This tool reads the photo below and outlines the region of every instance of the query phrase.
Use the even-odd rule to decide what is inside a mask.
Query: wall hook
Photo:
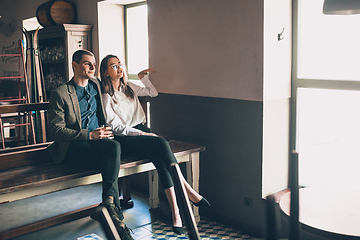
[[[282,35],[284,31],[284,27],[281,32],[281,34],[280,32],[277,36],[278,41],[280,41],[284,39],[284,37]]]

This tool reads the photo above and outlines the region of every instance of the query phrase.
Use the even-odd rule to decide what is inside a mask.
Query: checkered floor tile
[[[199,235],[202,240],[213,240],[222,239],[237,240],[244,239],[251,240],[255,240],[257,239],[252,237],[234,229],[230,228],[216,222],[205,219],[202,219],[198,224],[198,229]],[[144,230],[140,235],[139,233],[141,229],[140,228],[134,229],[134,234],[133,236],[135,240],[142,239],[140,240],[155,239],[173,240],[182,239],[189,239],[187,233],[185,226],[184,229],[185,234],[179,235],[172,232],[172,228],[167,224],[160,221],[157,221],[150,224],[140,227],[145,229],[149,232],[144,234]]]

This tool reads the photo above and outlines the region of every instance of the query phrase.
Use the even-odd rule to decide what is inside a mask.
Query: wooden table
[[[333,189],[305,188],[299,189],[299,209],[300,207],[299,218],[302,229],[311,233],[335,239],[353,239],[360,236],[360,188],[351,190]],[[282,196],[279,203],[282,211],[289,216],[290,210],[290,192]]]

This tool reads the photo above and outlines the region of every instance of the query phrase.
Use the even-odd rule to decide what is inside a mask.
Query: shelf
[[[55,88],[61,83],[65,82],[71,78],[73,74],[72,65],[72,54],[79,49],[87,49],[91,50],[91,35],[92,25],[66,24],[62,24],[60,25],[44,27],[38,31],[38,47],[40,50],[40,55],[46,91],[50,91]],[[55,79],[63,79],[59,81]]]
[[[42,61],[42,64],[62,64],[66,63],[65,60],[60,60],[62,61]]]
[[[24,78],[24,76],[2,76],[1,75],[0,80],[5,79],[11,79]]]
[[[22,55],[18,53],[16,54],[0,54],[0,57],[18,57]]]
[[[0,102],[13,102],[26,101],[26,98],[11,97],[7,98],[0,98]]]

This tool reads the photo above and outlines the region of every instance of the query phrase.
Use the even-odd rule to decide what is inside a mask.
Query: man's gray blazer
[[[51,94],[49,102],[50,129],[55,141],[47,148],[53,160],[57,163],[62,162],[67,152],[69,144],[73,141],[89,141],[89,133],[88,129],[81,129],[81,120],[80,107],[74,85],[75,84],[73,78],[71,80],[63,84],[53,91]],[[88,80],[94,82],[97,87],[98,93],[98,112],[97,114],[99,122],[99,126],[105,124],[105,117],[101,95],[100,82],[96,77]]]

